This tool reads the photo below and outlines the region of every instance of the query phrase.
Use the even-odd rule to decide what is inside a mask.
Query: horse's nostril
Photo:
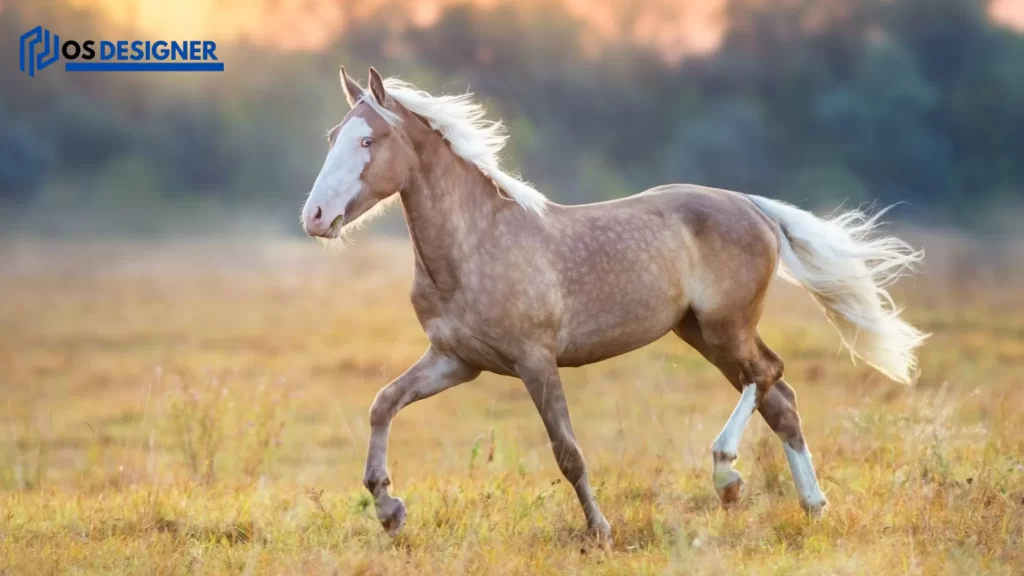
[[[320,221],[319,220],[321,219],[322,215],[322,211],[319,205],[316,209],[315,215],[314,216],[314,220]]]

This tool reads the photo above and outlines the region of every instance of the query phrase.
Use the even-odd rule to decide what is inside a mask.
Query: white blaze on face
[[[314,184],[303,211],[303,223],[308,234],[321,234],[326,232],[337,217],[342,216],[348,203],[361,192],[362,184],[360,177],[365,167],[370,162],[370,150],[361,146],[364,138],[371,136],[372,130],[366,120],[360,117],[351,117],[341,128],[328,154],[323,167]],[[321,217],[315,218],[319,209]]]

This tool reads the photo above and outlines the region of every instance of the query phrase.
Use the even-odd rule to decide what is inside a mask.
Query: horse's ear
[[[340,69],[340,74],[341,84],[346,97],[346,99],[350,107],[355,107],[364,94],[362,87],[348,76],[345,70],[344,65]]]
[[[384,107],[387,96],[382,78],[372,65],[369,69],[369,81],[370,89],[377,102]]]

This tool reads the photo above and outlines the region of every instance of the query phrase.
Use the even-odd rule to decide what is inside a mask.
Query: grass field
[[[367,411],[376,391],[418,358],[427,344],[407,300],[412,255],[404,242],[365,239],[341,253],[320,250],[313,242],[156,244],[96,243],[74,245],[8,240],[0,249],[0,574],[259,574],[660,573],[697,574],[1022,574],[1024,564],[1024,253],[1008,241],[991,250],[960,237],[920,236],[930,253],[923,275],[896,288],[911,320],[935,334],[921,353],[922,376],[914,389],[892,384],[838,352],[838,341],[805,294],[775,285],[761,333],[785,360],[830,509],[822,520],[807,520],[799,508],[780,443],[758,417],[748,431],[736,465],[748,481],[741,505],[724,512],[712,488],[709,445],[735,405],[737,394],[715,370],[674,337],[603,364],[562,371],[575,425],[615,541],[609,551],[587,545],[579,504],[556,468],[539,418],[519,381],[490,375],[403,410],[393,426],[389,463],[397,492],[408,503],[409,522],[395,540],[383,534],[361,482],[368,430]]]

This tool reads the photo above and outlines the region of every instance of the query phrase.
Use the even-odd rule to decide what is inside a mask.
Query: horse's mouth
[[[338,215],[332,222],[323,235],[324,238],[333,239],[340,237],[344,226],[344,215]]]

